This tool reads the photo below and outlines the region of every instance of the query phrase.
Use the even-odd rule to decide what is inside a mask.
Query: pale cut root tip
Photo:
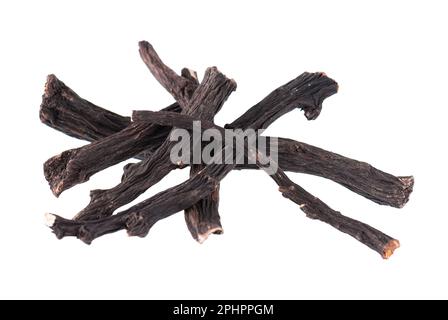
[[[403,177],[399,177],[400,181],[404,184],[406,188],[412,188],[414,185],[414,177],[412,176],[401,176]]]
[[[414,185],[414,177],[412,176],[402,176],[397,178],[400,180],[404,187],[404,197],[403,201],[399,206],[399,208],[403,208],[407,203],[409,200],[410,196],[413,191]]]
[[[50,213],[45,213],[45,223],[48,227],[52,227],[54,224],[56,220],[56,216]]]
[[[198,79],[197,72],[193,70],[188,68],[184,68],[182,71],[189,74],[189,76],[197,81],[199,81]]]
[[[400,247],[400,244],[398,240],[392,239],[394,240],[389,241],[384,247],[382,255],[383,259],[387,259],[392,256],[392,255],[396,249]]]
[[[203,244],[208,238],[211,234],[223,234],[224,232],[223,228],[221,227],[215,227],[210,229],[206,232],[201,234],[198,234],[197,241],[201,244]]]

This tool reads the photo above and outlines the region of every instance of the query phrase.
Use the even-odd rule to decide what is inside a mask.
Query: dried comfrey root
[[[156,222],[184,209],[186,224],[193,237],[200,242],[205,241],[210,234],[223,232],[218,206],[220,181],[231,171],[237,169],[266,169],[266,160],[278,168],[270,177],[277,185],[283,196],[294,202],[310,218],[320,220],[351,236],[377,252],[384,258],[388,258],[399,245],[397,240],[366,224],[345,216],[334,210],[290,179],[285,171],[311,174],[332,180],[377,203],[399,208],[405,205],[412,190],[414,181],[412,176],[397,177],[379,170],[366,163],[355,160],[291,139],[266,137],[268,141],[274,143],[278,151],[278,163],[262,150],[254,149],[249,143],[244,143],[245,156],[257,160],[253,163],[237,164],[231,161],[227,164],[205,163],[191,165],[189,179],[125,210],[115,213],[117,209],[129,203],[162,179],[172,170],[185,167],[185,163],[173,163],[170,158],[170,152],[175,143],[169,139],[170,132],[177,128],[192,130],[194,121],[201,121],[202,129],[213,128],[221,132],[226,129],[265,129],[280,117],[297,108],[303,110],[307,120],[315,120],[322,111],[323,100],[337,92],[338,86],[336,82],[323,73],[304,73],[276,89],[234,121],[223,127],[213,124],[214,117],[236,87],[236,82],[228,78],[215,67],[208,68],[201,83],[194,71],[185,68],[179,75],[166,65],[148,42],[142,41],[139,45],[140,54],[148,69],[176,101],[159,112],[137,111],[133,113],[132,118],[119,115],[98,106],[82,98],[53,75],[48,77],[40,110],[40,118],[43,123],[70,136],[91,142],[82,147],[65,151],[45,162],[43,171],[53,193],[58,196],[64,191],[87,180],[97,172],[131,158],[140,159],[135,163],[125,165],[121,181],[114,187],[106,190],[92,190],[90,203],[71,220],[47,213],[48,223],[58,238],[74,236],[88,243],[103,235],[124,229],[132,236],[145,236]],[[235,146],[222,141],[220,149],[216,156],[227,156]]]

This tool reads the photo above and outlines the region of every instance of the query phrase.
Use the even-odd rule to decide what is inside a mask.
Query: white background
[[[104,1],[2,1],[0,5],[0,77],[2,124],[1,129],[0,298],[189,298],[194,299],[239,298],[447,298],[447,215],[446,203],[447,73],[447,9],[443,1],[298,1],[265,3],[261,1],[192,2]],[[123,163],[96,175],[88,182],[67,191],[58,199],[53,197],[43,176],[42,164],[50,156],[85,143],[66,136],[41,124],[38,115],[46,75],[52,72],[84,98],[123,115],[129,115],[132,109],[158,109],[172,103],[172,98],[152,77],[138,56],[137,42],[144,39],[150,41],[166,62],[176,70],[186,66],[202,72],[213,64],[238,83],[238,89],[232,95],[217,118],[219,124],[230,122],[271,91],[304,71],[324,71],[340,83],[339,93],[325,101],[323,111],[317,120],[308,122],[300,111],[292,112],[275,123],[266,133],[304,141],[356,159],[367,161],[385,171],[398,175],[415,175],[416,183],[410,202],[402,209],[379,206],[330,181],[300,174],[290,174],[293,180],[341,212],[370,224],[399,239],[403,246],[387,261],[352,238],[320,222],[307,219],[295,204],[283,198],[272,181],[262,172],[233,172],[222,182],[220,210],[226,234],[212,237],[202,246],[191,239],[180,213],[156,224],[146,238],[129,238],[122,232],[100,238],[89,247],[72,237],[58,241],[44,224],[43,214],[50,211],[70,218],[88,203],[90,189],[113,187],[120,180]],[[186,179],[188,170],[174,172],[138,199],[142,199]]]

